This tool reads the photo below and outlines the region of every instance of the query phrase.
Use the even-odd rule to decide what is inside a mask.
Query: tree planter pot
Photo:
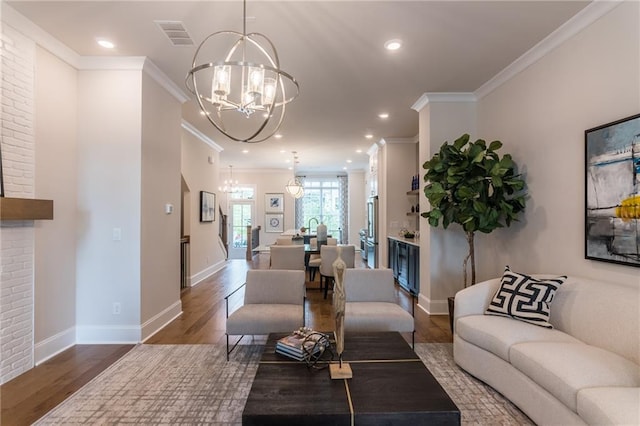
[[[449,320],[450,324],[450,329],[452,333],[452,335],[454,330],[453,327],[453,321],[454,311],[455,297],[448,297],[447,301],[448,301]]]

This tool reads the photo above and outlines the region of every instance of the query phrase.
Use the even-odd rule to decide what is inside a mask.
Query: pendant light
[[[296,164],[299,163],[298,157],[296,151],[292,151],[293,157],[293,178],[289,180],[285,187],[286,191],[292,196],[297,199],[302,197],[304,194],[304,188],[301,182],[296,176]]]

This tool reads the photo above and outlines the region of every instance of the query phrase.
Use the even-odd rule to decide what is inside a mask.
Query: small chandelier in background
[[[280,69],[278,54],[272,42],[263,33],[246,33],[246,0],[243,0],[243,32],[229,31],[218,31],[207,36],[197,48],[192,63],[192,67],[186,78],[186,85],[189,91],[194,94],[202,112],[216,129],[234,141],[255,143],[264,141],[277,132],[284,118],[286,105],[298,96],[299,86],[295,78]],[[198,65],[199,57],[206,57]]]
[[[233,193],[238,191],[239,190],[238,186],[238,182],[237,180],[233,181],[232,169],[232,165],[229,165],[229,178],[228,180],[224,180],[224,186],[220,187],[219,186],[219,191],[226,193]]]
[[[296,166],[299,162],[298,157],[296,151],[292,151],[293,156],[293,164],[292,168],[294,177],[288,181],[285,187],[286,191],[292,196],[297,199],[304,196],[304,188],[302,184],[295,174],[296,172]]]

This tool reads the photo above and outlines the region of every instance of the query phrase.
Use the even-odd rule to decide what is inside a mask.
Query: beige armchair
[[[246,278],[246,283],[225,297],[226,307],[226,334],[227,360],[229,360],[229,355],[238,344],[244,335],[266,335],[273,332],[291,332],[305,325],[304,311],[305,295],[305,271],[269,270],[248,270]],[[232,313],[229,313],[229,298],[245,286],[244,304]],[[241,336],[231,349],[229,349],[229,335],[237,335]]]
[[[346,269],[344,276],[344,285],[346,301],[345,314],[345,331],[367,332],[378,331],[392,331],[412,333],[412,347],[415,347],[414,300],[412,300],[412,313],[408,312],[397,304],[396,299],[393,275],[391,269]]]
[[[336,246],[328,245],[322,245],[321,250],[320,277],[320,287],[323,288],[323,280],[324,282],[324,297],[326,300],[328,292],[329,285],[333,283],[334,276],[333,265],[338,256],[338,248],[342,249],[341,254],[342,259],[346,264],[346,268],[354,268],[355,264],[355,246],[353,245]]]
[[[283,246],[273,245],[270,248],[270,269],[291,270],[305,270],[305,254],[303,245],[287,245]]]

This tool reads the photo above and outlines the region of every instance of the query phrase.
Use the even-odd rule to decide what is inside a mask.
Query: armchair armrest
[[[229,298],[245,286],[246,286],[246,282],[245,282],[226,296],[224,298],[225,302],[226,318],[230,317],[229,316]]]

